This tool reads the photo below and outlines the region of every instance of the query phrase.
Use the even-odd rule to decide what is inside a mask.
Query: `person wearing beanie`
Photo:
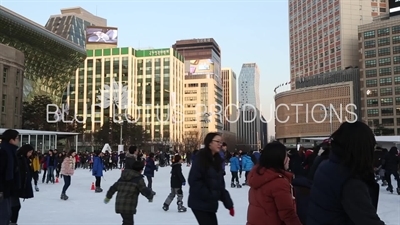
[[[108,191],[104,200],[104,203],[107,204],[116,192],[118,192],[116,197],[115,206],[115,212],[121,215],[123,221],[122,224],[125,225],[134,225],[134,214],[136,214],[139,194],[141,194],[147,198],[151,203],[153,200],[153,193],[151,189],[147,188],[143,178],[142,172],[144,167],[144,161],[135,161],[127,167],[122,171],[121,176],[118,181],[113,184]]]
[[[93,153],[95,153],[93,159],[93,165],[92,174],[95,178],[95,192],[98,193],[102,192],[103,190],[101,187],[101,178],[103,175],[103,170],[105,170],[105,169],[102,157],[104,153],[99,150],[98,150]]]

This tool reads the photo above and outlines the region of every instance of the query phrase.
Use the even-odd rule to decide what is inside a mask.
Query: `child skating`
[[[123,221],[122,225],[134,225],[134,214],[136,214],[138,202],[138,197],[140,193],[147,198],[151,203],[153,199],[153,194],[151,190],[147,188],[143,178],[142,172],[144,167],[144,161],[136,161],[127,167],[122,171],[120,179],[111,186],[106,195],[104,202],[107,204],[115,193],[118,191],[115,204],[115,212],[121,215]]]
[[[238,175],[240,168],[240,163],[238,153],[234,153],[233,157],[231,157],[230,162],[230,169],[232,177],[231,180],[231,187],[233,188],[238,187],[236,188],[240,188],[242,187],[239,182],[239,175]],[[235,183],[236,181],[236,185]]]
[[[180,155],[175,155],[174,158],[174,163],[170,166],[172,167],[171,172],[171,178],[170,182],[171,186],[171,192],[166,199],[163,205],[163,209],[164,211],[168,211],[169,210],[169,206],[176,196],[177,196],[177,204],[178,212],[185,212],[187,211],[186,207],[183,206],[183,195],[182,186],[184,186],[186,182],[186,181],[182,173],[182,159]]]
[[[104,190],[101,187],[101,179],[103,175],[103,170],[105,170],[104,164],[102,158],[103,154],[100,150],[96,150],[98,151],[95,151],[95,155],[93,158],[93,165],[92,174],[95,178],[95,191],[96,193],[100,193]]]

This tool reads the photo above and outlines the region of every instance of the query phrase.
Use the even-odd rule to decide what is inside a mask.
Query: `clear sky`
[[[263,112],[269,122],[268,126],[269,135],[274,135],[274,122],[272,110],[274,106],[274,88],[282,83],[288,82],[290,78],[289,45],[289,37],[287,0],[243,0],[239,1],[215,0],[193,0],[177,1],[165,0],[154,1],[118,0],[114,1],[92,0],[76,1],[70,0],[0,0],[1,5],[44,26],[51,15],[60,14],[60,9],[79,6],[94,14],[107,19],[108,26],[119,27],[119,47],[148,48],[161,48],[170,47],[176,40],[198,38],[214,38],[221,48],[222,54],[221,59],[222,67],[231,67],[236,73],[238,78],[242,63],[256,62],[261,70],[260,81],[260,100]]]

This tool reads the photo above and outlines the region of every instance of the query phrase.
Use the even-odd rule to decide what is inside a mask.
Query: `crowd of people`
[[[161,207],[165,211],[169,211],[171,203],[176,199],[178,212],[187,212],[184,202],[182,187],[187,183],[189,187],[188,204],[199,225],[218,225],[217,212],[220,200],[231,216],[235,215],[234,204],[225,185],[225,177],[229,168],[231,188],[249,187],[247,225],[262,225],[267,223],[273,225],[315,225],[328,224],[333,225],[356,224],[381,225],[385,224],[377,214],[379,187],[377,181],[381,181],[383,186],[387,186],[387,191],[393,193],[392,174],[397,182],[396,192],[400,195],[399,182],[399,153],[395,146],[388,151],[378,147],[373,133],[367,125],[361,122],[343,123],[327,140],[312,149],[288,149],[281,143],[276,141],[269,143],[260,151],[245,151],[229,152],[219,133],[208,133],[204,140],[204,148],[188,153],[177,153],[170,155],[166,150],[145,155],[137,146],[130,146],[126,152],[104,152],[100,151],[77,153],[74,149],[64,153],[53,149],[43,154],[36,152],[30,144],[19,146],[18,131],[9,129],[3,133],[0,148],[0,225],[16,225],[21,207],[20,199],[34,198],[34,191],[39,191],[38,182],[42,173],[41,183],[57,183],[59,178],[64,180],[60,198],[65,201],[69,199],[67,192],[76,168],[88,169],[94,177],[96,193],[102,193],[101,180],[104,171],[115,169],[122,169],[121,176],[107,191],[104,203],[108,204],[116,192],[115,212],[121,215],[123,225],[133,225],[137,207],[139,195],[144,195],[151,203],[156,193],[152,187],[154,174],[162,166],[170,166],[170,192]],[[187,179],[182,172],[182,165],[185,161],[191,167]]]

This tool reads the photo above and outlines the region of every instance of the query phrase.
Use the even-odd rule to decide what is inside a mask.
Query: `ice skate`
[[[247,182],[246,182],[241,185],[243,186],[247,186]]]
[[[103,189],[99,188],[101,187],[96,187],[95,192],[95,193],[99,193],[103,192]]]
[[[239,182],[237,182],[236,187],[237,188],[242,188],[242,184],[241,186]]]
[[[39,190],[38,186],[35,186],[35,191],[38,192],[39,192]]]
[[[387,189],[385,189],[391,193],[393,193],[393,188],[387,187]]]
[[[236,186],[232,181],[231,186],[231,188],[235,188]]]
[[[157,195],[156,194],[156,192],[152,191],[153,196]]]
[[[187,208],[181,205],[179,205],[178,208],[178,212],[186,212],[187,210]]]
[[[165,204],[164,203],[162,208],[164,211],[168,211],[169,209],[169,205]]]
[[[383,180],[381,185],[382,187],[387,186],[387,182],[384,180]]]
[[[400,194],[400,188],[396,188],[396,191],[399,196]]]
[[[68,200],[69,197],[65,194],[61,194],[61,195],[60,199],[63,200]]]

